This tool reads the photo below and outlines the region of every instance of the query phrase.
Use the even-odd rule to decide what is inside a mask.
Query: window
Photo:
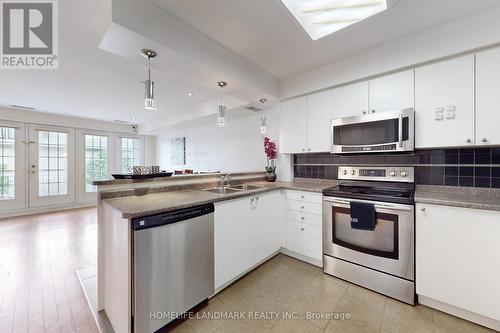
[[[39,197],[55,196],[68,194],[68,157],[67,152],[68,142],[68,134],[64,133],[48,131],[38,131],[39,151]]]
[[[0,127],[0,200],[9,200],[15,198],[15,128]]]
[[[140,165],[140,140],[132,138],[121,138],[121,159],[122,173],[132,173],[132,167]]]
[[[108,137],[99,135],[85,135],[85,189],[86,193],[92,192],[96,192],[96,187],[88,183],[93,180],[105,178],[108,176]]]

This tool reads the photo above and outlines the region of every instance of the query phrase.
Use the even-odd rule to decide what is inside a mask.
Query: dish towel
[[[373,204],[361,202],[356,202],[352,201],[350,204],[350,214],[351,228],[355,229],[368,230],[375,230],[376,222],[376,217],[375,208]]]

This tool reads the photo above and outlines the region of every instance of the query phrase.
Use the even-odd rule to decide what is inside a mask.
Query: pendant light
[[[260,118],[261,122],[260,131],[261,135],[265,135],[267,131],[266,121],[266,117],[264,116],[263,116]],[[262,104],[265,104],[267,101],[268,100],[264,98],[259,100]]]
[[[142,55],[148,59],[148,79],[144,81],[145,86],[145,90],[144,109],[149,110],[159,110],[155,106],[154,95],[154,82],[151,78],[151,59],[156,57],[157,53],[150,49],[142,49],[141,51]]]
[[[221,88],[220,103],[218,107],[217,127],[221,128],[225,127],[226,121],[226,114],[227,106],[223,105],[223,88],[227,86],[227,83],[223,81],[220,81],[216,84]]]

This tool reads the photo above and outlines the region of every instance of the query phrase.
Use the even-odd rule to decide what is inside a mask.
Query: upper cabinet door
[[[500,103],[500,48],[497,48],[477,53],[476,64],[476,145],[496,145],[500,144],[500,131],[497,129],[500,122],[500,114],[498,110]]]
[[[417,68],[415,72],[415,102],[416,118],[415,122],[416,136],[416,148],[462,146],[474,145],[474,55],[469,55]]]
[[[369,91],[370,113],[389,111],[404,109],[414,107],[414,70],[412,69],[374,79],[369,81]]]
[[[361,82],[336,88],[332,90],[332,101],[333,105],[332,110],[334,119],[365,114],[367,113],[369,105],[368,100],[368,81]]]
[[[331,142],[330,123],[333,117],[332,106],[332,91],[328,90],[307,96],[307,150],[313,152],[329,152],[331,149]]]
[[[280,145],[279,149],[280,153],[299,153],[306,152],[307,140],[306,129],[307,131],[307,106],[306,97],[301,97],[281,102],[281,112],[282,126],[280,136]]]

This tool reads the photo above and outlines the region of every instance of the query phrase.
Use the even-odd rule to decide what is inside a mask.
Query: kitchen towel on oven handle
[[[355,229],[366,230],[375,230],[376,224],[376,214],[374,205],[369,203],[352,201],[350,203],[350,216],[351,228]]]

